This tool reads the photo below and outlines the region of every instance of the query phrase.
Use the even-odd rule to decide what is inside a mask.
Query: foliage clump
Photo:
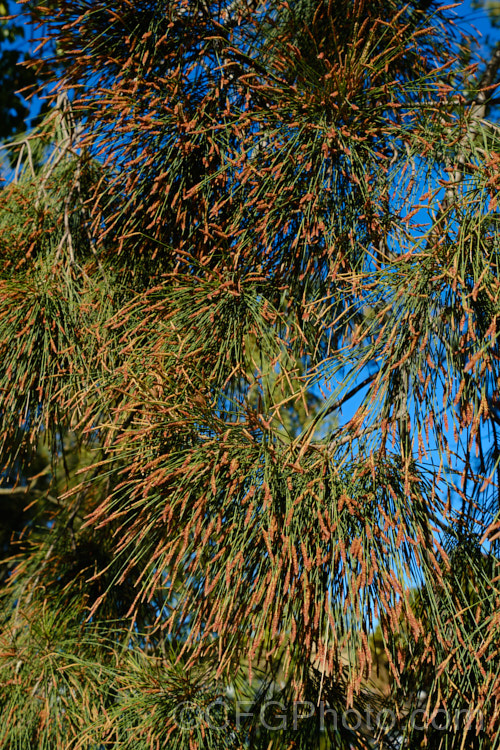
[[[488,118],[500,54],[484,70],[471,62],[471,40],[447,9],[428,3],[373,0],[257,3],[160,0],[149,2],[63,0],[55,7],[29,2],[46,35],[39,68],[58,85],[47,115],[25,141],[12,145],[18,162],[12,180],[0,191],[0,397],[3,498],[27,511],[0,539],[3,552],[0,633],[1,716],[0,747],[281,748],[399,746],[498,747],[498,527],[498,252],[496,185],[498,129]],[[468,708],[473,719],[444,733],[433,721],[437,713]],[[271,701],[286,707],[281,726],[261,720]],[[394,728],[370,724],[366,712],[392,711]],[[340,717],[336,725],[317,723],[325,704]],[[366,718],[355,728],[341,719],[354,708]],[[294,724],[295,700],[308,708]],[[388,679],[377,683],[377,662]]]

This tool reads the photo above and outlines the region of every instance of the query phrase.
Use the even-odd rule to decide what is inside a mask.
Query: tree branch
[[[339,408],[347,401],[355,395],[363,388],[373,382],[376,377],[378,372],[366,377],[362,382],[355,386],[340,398],[335,401],[322,415],[324,418]]]

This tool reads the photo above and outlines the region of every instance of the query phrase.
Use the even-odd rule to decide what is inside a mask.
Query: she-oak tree
[[[498,209],[500,149],[499,128],[489,119],[500,65],[498,50],[484,63],[474,60],[472,40],[448,7],[410,0],[310,0],[267,2],[191,0],[62,0],[57,5],[29,2],[44,42],[38,72],[55,83],[51,112],[29,138],[14,144],[16,170],[0,194],[0,401],[3,480],[0,501],[25,512],[2,545],[0,637],[0,748],[240,748],[385,747],[495,748],[500,745],[499,388],[497,326],[500,304]],[[383,652],[390,688],[376,690],[377,660]],[[364,716],[360,725],[340,720],[348,708]],[[384,709],[396,726],[366,720]],[[267,704],[271,698],[286,711],[278,720]]]

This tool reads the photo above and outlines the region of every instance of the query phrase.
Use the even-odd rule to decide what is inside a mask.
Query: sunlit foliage
[[[498,748],[500,677],[498,460],[500,456],[497,322],[500,300],[497,194],[500,145],[497,128],[486,116],[500,61],[474,65],[474,44],[448,7],[395,0],[302,0],[298,2],[63,0],[53,7],[29,3],[46,43],[39,55],[57,84],[49,114],[25,143],[16,145],[16,173],[0,194],[0,402],[4,486],[11,494],[35,480],[28,459],[42,443],[52,464],[34,496],[28,524],[16,534],[4,567],[0,629],[0,748],[69,748],[345,748],[397,740],[410,746]],[[270,696],[290,707],[296,699],[337,710],[392,710],[397,728],[318,725],[318,713],[277,729],[237,717],[238,700],[255,716]],[[443,731],[435,726],[436,711],[471,710],[471,721]],[[189,703],[193,716],[181,726],[178,708]],[[375,675],[380,662],[389,676],[383,690]],[[422,708],[417,729],[408,718]]]

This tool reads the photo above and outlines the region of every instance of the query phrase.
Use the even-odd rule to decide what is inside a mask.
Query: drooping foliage
[[[469,64],[472,42],[449,9],[426,3],[380,0],[275,2],[64,0],[53,7],[29,3],[47,44],[44,62],[56,85],[51,111],[26,142],[13,146],[18,157],[15,175],[0,193],[0,403],[4,486],[9,503],[31,492],[25,527],[15,524],[3,565],[1,632],[0,748],[361,747],[395,740],[383,726],[348,726],[339,719],[347,709],[393,712],[397,733],[413,746],[497,748],[499,702],[498,427],[498,130],[485,117],[500,61],[494,56],[486,69]],[[297,699],[318,709],[308,716],[262,722],[259,712],[270,697],[295,711]],[[445,731],[433,721],[438,713],[466,710],[471,714]],[[390,684],[385,692],[376,689],[377,648],[382,649]],[[320,722],[323,705],[338,712],[338,724]],[[47,455],[44,471],[34,465],[40,444]]]

